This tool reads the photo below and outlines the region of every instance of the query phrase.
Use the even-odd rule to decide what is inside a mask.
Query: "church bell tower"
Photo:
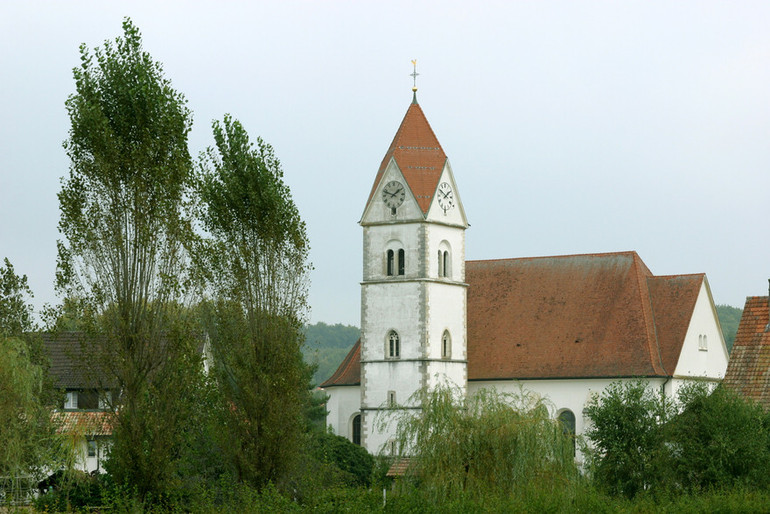
[[[361,289],[361,442],[371,453],[388,452],[395,430],[395,412],[420,409],[411,396],[422,388],[430,388],[440,383],[455,385],[465,394],[467,379],[466,331],[465,232],[468,225],[453,173],[446,156],[417,101],[415,86],[413,99],[379,168],[360,223],[363,229],[363,278]]]

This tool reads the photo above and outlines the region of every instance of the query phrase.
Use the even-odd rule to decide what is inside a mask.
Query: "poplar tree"
[[[301,414],[307,401],[310,373],[302,358],[303,324],[306,308],[309,246],[305,227],[283,178],[281,166],[270,145],[260,139],[253,145],[241,123],[226,114],[222,123],[215,121],[212,126],[217,149],[211,148],[201,157],[201,191],[203,224],[210,237],[201,256],[200,268],[206,271],[214,301],[211,336],[217,379],[227,405],[225,426],[230,463],[237,478],[258,487],[283,479],[302,450],[301,439],[305,424]]]
[[[191,339],[175,320],[188,286],[186,245],[192,236],[186,208],[194,177],[187,144],[192,118],[184,97],[172,87],[159,64],[143,49],[140,32],[130,19],[123,20],[123,35],[91,51],[84,45],[80,45],[80,65],[73,70],[76,91],[65,102],[70,121],[69,137],[63,145],[70,160],[69,175],[63,179],[59,198],[61,214],[59,229],[64,239],[58,243],[57,287],[64,296],[82,299],[88,316],[87,353],[92,359],[88,364],[105,386],[120,392],[112,397],[116,412],[110,468],[116,479],[131,484],[142,497],[159,493],[173,480],[180,449],[180,433],[185,417],[186,384],[196,368]]]

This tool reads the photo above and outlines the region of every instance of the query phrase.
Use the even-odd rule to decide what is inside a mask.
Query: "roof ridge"
[[[703,272],[702,272],[697,273],[678,274],[660,275],[653,275],[649,278],[668,278],[689,277],[694,277],[698,276],[701,277],[705,277],[707,273]]]
[[[599,257],[605,256],[622,255],[636,256],[638,258],[637,252],[633,250],[628,251],[609,252],[591,253],[567,254],[552,255],[506,258],[484,259],[476,259],[466,260],[466,263],[479,262],[495,262],[518,261],[552,258],[586,257],[590,257],[594,256]]]
[[[657,332],[657,328],[652,301],[652,296],[649,291],[648,284],[648,280],[654,276],[635,251],[632,267],[633,266],[636,272],[637,281],[639,288],[639,292],[646,334],[647,334],[647,342],[651,365],[653,370],[667,376],[663,362],[661,350]]]
[[[322,388],[338,385],[334,383],[347,372],[354,363],[354,359],[353,358],[360,346],[361,339],[359,338],[354,344],[337,369],[328,379],[318,386]]]

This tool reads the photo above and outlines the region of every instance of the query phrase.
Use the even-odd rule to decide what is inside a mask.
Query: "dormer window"
[[[66,397],[64,405],[64,409],[78,409],[78,395],[77,391],[66,391]]]

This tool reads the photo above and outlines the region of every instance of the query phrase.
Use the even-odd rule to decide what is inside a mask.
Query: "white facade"
[[[348,428],[343,424],[361,408],[361,444],[373,453],[382,450],[392,436],[392,428],[378,429],[379,422],[391,406],[407,409],[418,408],[411,400],[414,393],[439,381],[450,382],[464,389],[467,381],[466,340],[466,285],[464,281],[465,244],[464,232],[467,225],[450,167],[446,164],[437,184],[452,190],[454,204],[448,208],[439,205],[436,194],[426,216],[395,161],[391,158],[362,216],[364,269],[361,291],[361,384],[359,405],[335,400],[334,415],[337,419],[337,430]],[[395,209],[384,201],[383,188],[394,183],[402,184],[406,191],[404,202]],[[346,391],[343,396],[349,400],[353,396]]]

